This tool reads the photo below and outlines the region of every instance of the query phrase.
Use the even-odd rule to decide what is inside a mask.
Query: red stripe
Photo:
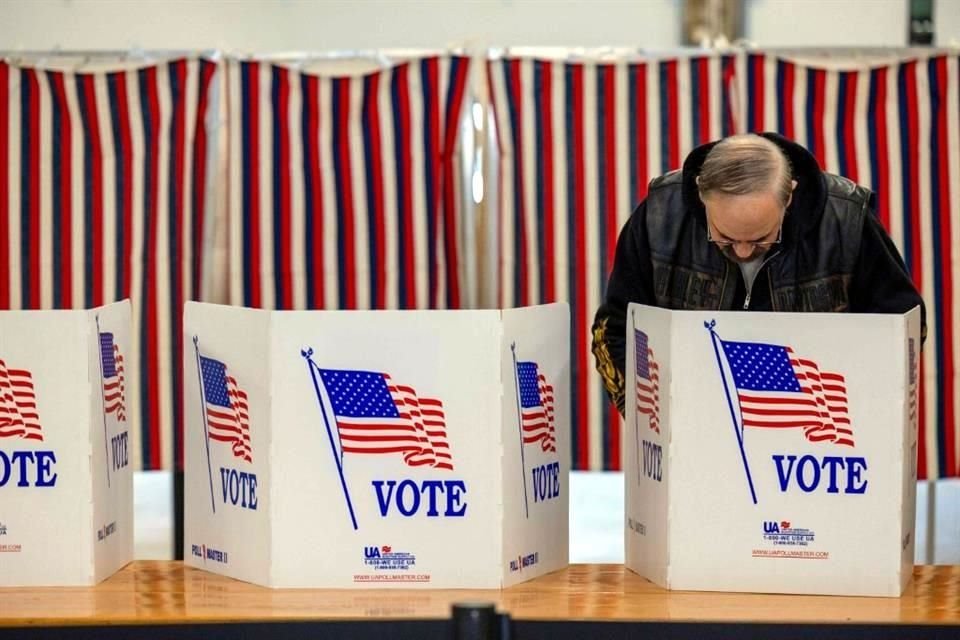
[[[143,241],[152,245],[154,249],[148,253],[150,257],[146,265],[147,277],[145,308],[147,339],[147,373],[159,377],[159,340],[157,291],[158,287],[157,260],[159,229],[159,161],[160,111],[157,82],[157,67],[151,67],[146,70],[145,78],[149,112],[143,115],[150,120],[150,128],[154,133],[152,146],[144,150],[151,158],[151,174],[145,176],[145,187],[149,194],[150,211],[148,212],[149,228]],[[148,387],[149,442],[153,443],[149,450],[149,469],[159,469],[161,464],[160,401],[158,383],[154,380],[152,384],[144,380]]]
[[[209,99],[209,88],[216,65],[200,63],[200,86],[195,124],[194,142],[192,152],[194,161],[193,190],[194,199],[192,207],[193,223],[192,290],[189,297],[194,300],[203,298],[202,285],[204,236],[205,222],[207,143],[206,117]]]
[[[780,107],[783,113],[784,129],[783,135],[789,139],[795,139],[794,95],[795,91],[795,65],[791,63],[785,63],[783,66],[783,78],[784,94]]]
[[[25,73],[31,97],[28,116],[31,141],[30,158],[30,165],[27,169],[30,175],[29,194],[30,235],[29,239],[31,255],[29,267],[31,271],[29,299],[23,307],[29,309],[39,309],[41,304],[41,270],[40,241],[41,237],[40,222],[40,200],[41,196],[39,187],[40,171],[40,158],[39,85],[35,70],[27,69]]]
[[[429,271],[433,276],[433,289],[429,293],[429,303],[431,308],[438,308],[440,300],[438,258],[443,238],[439,233],[441,193],[439,186],[441,181],[439,157],[440,153],[440,95],[438,81],[437,57],[432,57],[426,60],[426,77],[423,81],[433,88],[431,101],[424,104],[424,115],[429,124],[430,138],[428,142],[428,150],[429,156],[426,161],[434,178],[433,202],[427,203],[428,209],[434,210],[437,237],[427,239],[433,246],[434,261],[428,265]],[[449,234],[451,230],[444,229],[445,233]]]
[[[606,278],[612,269],[619,229],[617,223],[617,205],[616,198],[617,190],[616,171],[617,161],[616,148],[617,144],[614,115],[616,111],[615,80],[615,65],[602,65],[601,72],[604,76],[604,108],[607,116],[604,120],[604,147],[606,156],[604,161],[606,193],[604,195],[605,202],[606,252],[607,264],[603,266]],[[606,407],[609,414],[608,424],[609,434],[608,469],[620,470],[620,436],[619,413],[615,406],[608,403]]]
[[[123,211],[122,256],[117,257],[118,263],[117,268],[123,270],[123,290],[117,292],[118,299],[130,298],[131,294],[133,271],[132,257],[133,193],[133,165],[131,128],[130,124],[126,77],[126,73],[117,73],[116,78],[116,84],[118,123],[120,131],[121,157],[117,159],[123,173],[123,191],[121,195],[122,201],[115,204]]]
[[[589,469],[589,440],[587,407],[590,397],[588,383],[588,367],[585,342],[588,331],[586,320],[587,265],[586,260],[586,219],[584,145],[583,65],[579,64],[571,65],[573,89],[573,154],[572,161],[574,162],[575,256],[573,267],[576,273],[576,288],[577,304],[573,305],[575,353],[579,374],[577,378],[578,394],[577,413],[574,417],[578,436],[578,458],[575,462],[577,469]]]
[[[349,143],[350,111],[350,97],[351,83],[349,79],[338,80],[341,84],[339,112],[341,121],[336,124],[344,132],[340,139],[340,145],[336,151],[339,156],[341,168],[341,183],[338,187],[342,194],[343,206],[341,223],[344,237],[344,255],[339,257],[343,261],[346,281],[345,291],[346,299],[341,302],[344,309],[352,310],[357,308],[356,291],[357,282],[356,273],[355,219],[353,196],[352,169]]]
[[[874,182],[874,190],[878,195],[878,214],[882,225],[889,233],[890,227],[890,200],[892,196],[889,186],[889,164],[887,136],[887,114],[886,110],[887,90],[887,73],[877,73],[875,112],[876,126],[876,138],[877,176],[873,176]]]
[[[636,179],[636,193],[630,206],[635,206],[646,197],[649,180],[648,155],[647,106],[647,63],[636,65],[636,120],[635,124],[637,140],[635,146],[637,156],[636,161],[637,172]]]
[[[449,307],[455,309],[461,307],[461,298],[459,276],[458,228],[456,210],[456,194],[454,188],[454,154],[456,147],[456,137],[460,123],[460,115],[463,108],[469,62],[469,58],[459,58],[458,74],[454,80],[454,92],[451,112],[446,114],[446,133],[443,162],[444,172],[443,186],[445,231],[447,240],[446,254],[447,284],[449,295]]]
[[[84,84],[87,111],[89,120],[89,131],[92,161],[90,176],[93,183],[89,185],[92,208],[92,246],[93,256],[87,258],[92,260],[92,264],[88,262],[92,271],[93,289],[92,301],[94,306],[101,306],[104,302],[103,290],[104,286],[104,259],[103,180],[103,154],[101,144],[99,122],[95,94],[94,75],[78,75],[78,81]],[[69,284],[65,282],[65,287]]]
[[[551,303],[556,301],[556,278],[555,263],[556,259],[555,230],[554,172],[553,159],[554,148],[552,120],[553,116],[552,89],[553,62],[545,61],[540,63],[542,67],[541,79],[542,83],[542,92],[540,97],[542,130],[540,152],[543,164],[543,190],[544,244],[544,263],[542,267],[546,270],[545,277],[545,290],[541,292],[542,303]]]
[[[54,152],[59,152],[61,168],[60,185],[61,214],[60,239],[60,257],[61,299],[53,304],[65,309],[72,308],[72,139],[72,126],[62,73],[57,72],[52,75],[55,98],[60,106],[61,112],[59,146]],[[7,145],[0,145],[0,149],[5,150]],[[6,234],[0,234],[0,237],[7,237]]]
[[[856,99],[858,72],[851,72],[846,74],[847,84],[846,103],[844,107],[844,138],[847,173],[846,177],[855,182],[858,180],[858,174],[855,125],[856,119]]]
[[[825,72],[822,70],[811,70],[814,76],[814,121],[808,125],[813,127],[814,131],[813,143],[814,147],[813,152],[821,168],[826,167],[825,146],[824,113],[825,87]]]
[[[289,103],[289,71],[282,67],[277,67],[279,79],[277,106],[280,116],[279,146],[280,178],[280,227],[276,232],[280,233],[280,261],[282,288],[282,299],[278,301],[280,309],[293,309],[292,254],[292,223],[290,174],[291,174],[290,158]]]
[[[765,63],[765,57],[762,55],[753,56],[754,74],[754,108],[755,132],[762,132],[766,130],[765,119],[765,75],[764,71]]]
[[[397,81],[399,98],[399,116],[404,134],[400,140],[402,160],[401,167],[397,167],[405,183],[404,187],[403,218],[402,223],[407,231],[405,235],[405,252],[406,263],[402,266],[406,279],[405,285],[407,296],[406,300],[400,301],[403,308],[412,309],[416,308],[417,303],[416,288],[416,264],[414,250],[413,197],[413,187],[411,157],[411,123],[408,78],[409,63],[397,67],[395,72]]]
[[[172,209],[174,220],[174,229],[178,229],[182,239],[187,229],[184,225],[184,192],[187,183],[185,179],[186,137],[186,60],[180,60],[171,65],[170,71],[177,77],[181,92],[174,106],[176,113],[171,123],[175,125],[173,155],[175,175],[168,178],[173,181],[176,201]],[[174,463],[177,470],[184,469],[183,459],[184,409],[183,376],[181,375],[175,388],[177,413],[173,427],[180,436],[175,439]],[[175,313],[175,325],[173,329],[173,354],[183,354],[183,313]],[[181,274],[177,282],[171,282],[171,303],[174,309],[182,309],[186,297],[183,288],[183,279]],[[183,268],[184,243],[176,242],[169,258],[175,264]],[[178,268],[177,273],[182,274]],[[174,361],[179,361],[175,356]]]
[[[249,96],[248,108],[249,134],[249,185],[250,193],[249,212],[250,252],[249,258],[250,282],[250,297],[251,307],[262,308],[261,276],[260,200],[260,124],[259,103],[261,98],[259,85],[260,67],[259,62],[252,62],[247,65]]]
[[[9,66],[0,60],[0,309],[10,309],[10,290],[9,225],[9,151]]]
[[[712,140],[710,109],[711,102],[710,97],[710,85],[709,58],[699,58],[693,62],[698,66],[699,90],[700,99],[699,110],[699,116],[701,139],[697,144],[702,144]]]
[[[727,114],[727,130],[732,134],[737,132],[737,127],[735,126],[734,107],[734,98],[736,90],[736,84],[735,80],[736,70],[736,66],[732,58],[724,62],[723,77],[723,82],[727,92],[727,97],[726,104],[720,107],[726,106]]]
[[[313,294],[316,308],[325,308],[324,231],[323,183],[320,169],[321,163],[320,136],[319,81],[316,76],[307,76],[307,98],[309,106],[309,125],[308,147],[313,188],[312,198],[313,212],[313,233],[310,246],[314,268]]]
[[[668,170],[678,169],[680,165],[680,146],[679,137],[680,133],[678,91],[677,63],[674,59],[666,63],[667,73],[668,120],[669,124],[668,139]]]
[[[384,217],[383,180],[379,101],[379,88],[381,73],[370,75],[369,92],[366,97],[366,105],[369,117],[366,125],[369,131],[371,150],[373,202],[367,203],[374,213],[374,225],[370,232],[374,235],[375,263],[372,267],[377,270],[377,281],[379,285],[376,299],[371,301],[372,309],[385,309],[388,272],[386,261],[385,238],[386,221]]]
[[[514,132],[514,149],[513,158],[516,168],[517,184],[513,187],[517,193],[525,194],[523,144],[523,87],[521,81],[521,68],[522,60],[514,59],[509,62],[511,90],[515,101],[515,108],[518,116],[517,121],[513,124]],[[519,210],[515,212],[514,232],[520,235],[520,254],[517,258],[517,263],[514,268],[520,271],[520,293],[519,301],[521,307],[531,304],[528,283],[530,265],[528,261],[529,250],[528,245],[529,241],[526,230],[526,212],[525,199],[522,194],[519,203]]]
[[[948,431],[943,439],[946,468],[941,470],[941,476],[954,477],[958,474],[957,455],[953,433],[957,424],[956,419],[955,367],[953,345],[953,292],[951,256],[952,252],[952,235],[950,211],[950,175],[949,154],[946,150],[949,138],[947,121],[948,109],[947,99],[948,83],[945,57],[940,57],[935,61],[937,82],[941,103],[937,113],[936,134],[942,145],[940,157],[934,159],[938,173],[940,209],[938,219],[940,229],[939,240],[943,262],[935,267],[941,270],[942,283],[941,300],[939,305],[940,317],[939,327],[941,335],[940,345],[943,356],[943,377],[948,388],[939,390],[944,409],[943,423]]]

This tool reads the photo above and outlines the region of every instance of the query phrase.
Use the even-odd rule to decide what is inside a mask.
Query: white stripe
[[[839,72],[832,70],[825,71],[823,120],[820,124],[824,140],[824,170],[836,174],[840,174],[840,165],[838,156],[837,133],[837,126],[839,111],[837,102],[838,98],[838,88]]]
[[[951,311],[953,331],[953,355],[956,363],[956,358],[960,357],[960,283],[960,114],[960,91],[958,61],[957,56],[947,56],[946,61],[947,85],[946,107],[947,121],[947,156],[949,163],[949,219],[951,223],[951,243],[950,268],[952,280],[952,299],[953,303]],[[954,441],[954,451],[960,452],[960,424],[947,425],[948,437],[951,433]],[[941,392],[952,394],[955,400],[960,394],[957,385],[957,379],[955,375],[952,380],[946,380],[947,388]],[[945,475],[952,476],[958,472],[957,468],[943,470]]]
[[[936,420],[938,416],[938,400],[936,345],[939,338],[939,320],[936,307],[943,302],[935,298],[934,271],[938,266],[934,264],[931,177],[930,136],[931,129],[930,114],[930,89],[926,61],[919,61],[915,64],[918,120],[919,177],[920,229],[913,232],[920,234],[921,265],[923,284],[922,291],[923,299],[928,301],[927,318],[928,338],[925,345],[926,356],[923,360],[923,372],[925,387],[924,401],[927,421],[926,430],[927,445],[928,477],[935,478],[938,461],[938,426]]]
[[[100,139],[102,152],[102,183],[103,241],[102,268],[103,278],[102,289],[104,304],[117,300],[116,274],[119,269],[123,268],[123,262],[117,254],[116,247],[117,228],[116,223],[116,161],[114,147],[114,138],[106,73],[97,73],[94,77],[94,87],[97,110],[96,117],[99,124]],[[74,299],[74,307],[78,306]],[[70,286],[70,282],[63,285]]]
[[[520,300],[521,304],[536,304],[540,302],[539,279],[542,255],[539,243],[537,221],[542,219],[542,212],[538,210],[536,195],[538,186],[536,168],[539,155],[536,145],[534,133],[536,122],[534,114],[536,108],[533,66],[533,60],[528,58],[520,62],[521,111],[520,115],[522,136],[520,152],[523,164],[523,178],[524,187],[522,195],[524,204],[524,217],[520,222],[526,241],[526,263],[518,265],[518,269],[526,269],[528,298],[527,302]]]
[[[306,199],[303,157],[306,149],[303,143],[303,109],[302,75],[299,70],[294,69],[289,72],[288,120],[289,124],[289,166],[286,170],[290,179],[290,215],[291,219],[290,262],[286,267],[291,270],[292,302],[294,309],[306,309],[307,259],[305,255],[306,232],[305,231]]]
[[[21,201],[20,196],[20,186],[21,174],[20,170],[21,132],[22,115],[20,111],[21,99],[20,91],[21,75],[19,68],[11,65],[8,74],[8,88],[9,106],[7,130],[8,134],[8,148],[0,151],[7,154],[8,179],[8,224],[9,238],[0,238],[0,242],[8,242],[9,272],[0,276],[7,279],[10,296],[10,309],[22,309],[20,278],[21,274],[20,237],[21,233],[20,216]]]
[[[180,193],[181,197],[182,227],[180,235],[181,273],[181,289],[184,301],[191,299],[194,270],[194,223],[198,214],[193,210],[194,168],[194,143],[196,135],[196,125],[199,90],[199,61],[195,59],[186,60],[183,91],[184,107],[184,125],[183,179]]]
[[[243,285],[243,274],[246,267],[243,251],[243,188],[242,161],[227,162],[229,168],[228,241],[229,299],[231,304],[240,305],[244,304]],[[228,145],[227,153],[229,157],[243,158],[241,108],[243,101],[241,81],[241,67],[239,61],[231,59],[226,62],[229,99],[227,100],[228,120],[233,125],[227,127]]]
[[[255,97],[259,106],[259,186],[260,274],[261,284],[259,292],[261,296],[261,307],[265,309],[276,309],[276,292],[274,284],[274,257],[273,244],[274,240],[273,199],[274,190],[273,177],[273,134],[272,65],[268,62],[261,62],[258,67],[259,79],[259,94]]]
[[[411,61],[408,68],[411,136],[410,143],[413,199],[412,220],[413,220],[416,292],[416,309],[428,308],[430,300],[428,273],[430,269],[428,247],[425,177],[424,166],[426,161],[423,139],[424,134],[423,123],[425,117],[420,69],[420,64]]]
[[[870,70],[862,70],[856,74],[856,91],[854,121],[854,133],[856,142],[855,159],[857,166],[857,182],[876,191],[871,169],[869,149],[868,112],[869,104]]]
[[[331,79],[322,76],[318,81],[319,92],[318,109],[320,116],[320,168],[322,188],[320,190],[323,202],[323,272],[316,276],[324,278],[324,295],[323,308],[336,310],[340,306],[338,281],[339,281],[338,269],[339,261],[337,237],[339,221],[336,199],[337,185],[333,161],[336,151],[333,146],[333,98],[332,91],[333,85]]]
[[[143,112],[139,96],[139,79],[136,71],[126,71],[125,82],[131,142],[131,172],[132,179],[131,198],[131,253],[128,257],[132,266],[130,273],[130,294],[132,302],[132,331],[131,336],[134,347],[131,352],[134,373],[127,380],[128,395],[132,398],[130,409],[136,423],[141,423],[141,385],[149,383],[141,377],[140,363],[147,355],[140,350],[142,325],[141,316],[144,302],[142,277],[144,273],[144,193],[144,145]],[[149,425],[141,424],[141,428],[131,429],[133,442],[136,451],[141,451],[141,441],[148,436],[143,432]],[[136,455],[139,464],[145,466],[147,462]],[[75,203],[75,212],[80,210]],[[79,161],[73,166],[80,166]]]
[[[568,226],[568,189],[571,185],[567,179],[568,161],[569,155],[567,149],[571,142],[566,135],[566,115],[565,90],[566,86],[565,65],[562,61],[552,61],[550,65],[552,80],[551,88],[552,94],[546,98],[551,101],[553,141],[552,157],[553,163],[553,179],[551,193],[554,202],[555,276],[555,292],[557,301],[569,301],[569,235],[572,231]]]
[[[156,79],[160,117],[157,135],[158,148],[157,217],[156,279],[153,285],[156,290],[157,307],[156,312],[157,340],[159,371],[153,373],[158,376],[154,382],[158,385],[159,398],[161,463],[162,468],[170,468],[172,461],[173,440],[172,427],[175,416],[173,416],[172,369],[180,361],[179,354],[174,358],[171,331],[171,285],[169,275],[169,265],[171,257],[169,251],[169,223],[170,217],[169,186],[173,177],[170,172],[172,118],[173,112],[171,101],[169,65],[160,63],[157,67]]]
[[[692,65],[690,56],[681,56],[676,59],[677,103],[675,107],[678,111],[678,123],[679,157],[681,162],[692,149],[694,145],[692,137],[693,129],[692,124],[694,111],[698,106],[691,104],[692,81],[691,76]]]
[[[38,69],[36,73],[39,109],[39,165],[40,169],[39,184],[39,229],[34,229],[40,236],[39,257],[40,273],[32,276],[40,280],[40,308],[50,310],[53,306],[53,272],[54,268],[52,228],[53,182],[52,176],[53,164],[53,155],[59,152],[52,143],[52,118],[50,86],[46,79],[46,72]]]
[[[584,146],[585,184],[586,255],[585,263],[579,267],[585,269],[587,274],[586,291],[580,292],[582,309],[588,323],[599,303],[599,276],[602,270],[599,259],[600,241],[597,224],[599,219],[598,194],[597,93],[597,65],[593,62],[584,64],[583,83]],[[603,464],[602,423],[605,400],[601,395],[601,380],[592,365],[593,357],[589,350],[590,341],[586,340],[586,365],[588,380],[587,397],[581,400],[586,403],[589,429],[589,465],[591,469],[601,469]]]
[[[367,201],[365,171],[366,171],[362,128],[363,76],[353,76],[349,82],[350,95],[347,131],[349,145],[351,189],[353,197],[354,227],[353,231],[355,280],[354,284],[356,309],[370,309],[370,280],[371,282],[369,247],[369,235],[374,232],[369,226],[369,210]]]
[[[70,282],[63,282],[63,287],[71,287],[72,307],[82,309],[85,305],[85,275],[87,271],[85,240],[86,223],[85,218],[84,183],[84,131],[78,99],[76,75],[71,73],[64,76],[64,90],[67,112],[66,117],[70,118],[71,132],[71,152],[69,161],[71,173],[70,235],[72,266]]]
[[[513,275],[516,268],[513,259],[513,237],[516,224],[514,202],[514,185],[513,181],[514,167],[513,131],[510,113],[508,96],[506,92],[507,70],[502,61],[493,61],[492,66],[492,82],[497,120],[496,125],[499,132],[499,142],[502,146],[499,155],[500,163],[499,170],[502,189],[499,200],[500,214],[499,219],[494,224],[499,227],[499,258],[500,264],[497,268],[502,270],[500,286],[502,306],[507,307],[512,306],[513,296]]]
[[[886,122],[879,122],[877,126],[885,126],[888,137],[888,168],[889,184],[887,193],[890,215],[890,235],[902,256],[903,253],[903,225],[904,195],[902,179],[902,169],[900,127],[900,111],[898,97],[897,72],[901,65],[891,65],[887,71],[887,79]]]
[[[393,74],[392,69],[385,69],[379,73],[379,122],[382,177],[382,201],[384,220],[384,256],[386,281],[380,285],[385,288],[385,308],[390,309],[399,309],[399,291],[398,280],[401,268],[399,264],[398,233],[397,172],[394,135],[395,131],[391,89]]]

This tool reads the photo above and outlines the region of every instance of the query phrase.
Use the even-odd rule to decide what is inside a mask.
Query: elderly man
[[[822,172],[814,157],[799,145],[775,134],[733,136],[695,149],[685,160],[683,168],[653,180],[647,196],[622,229],[604,302],[596,313],[593,329],[593,352],[607,391],[620,410],[624,411],[625,316],[628,303],[635,302],[671,309],[903,313],[923,303],[893,243],[875,216],[875,194],[844,178]]]

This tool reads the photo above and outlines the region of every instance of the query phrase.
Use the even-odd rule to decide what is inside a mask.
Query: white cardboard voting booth
[[[188,565],[272,587],[351,587],[500,588],[565,567],[568,563],[569,381],[569,313],[566,304],[498,311],[334,311],[276,312],[188,302],[185,313],[185,554]]]
[[[132,416],[128,381],[136,370],[132,357],[130,304],[126,301],[90,310],[62,311],[0,311],[0,586],[47,586],[92,585],[108,577],[133,559],[132,476],[129,447]]]
[[[671,589],[888,596],[899,596],[910,580],[913,568],[917,440],[917,378],[921,343],[919,308],[904,315],[844,314],[806,314],[672,311],[630,304],[627,325],[627,394],[624,444],[626,566],[655,583]]]

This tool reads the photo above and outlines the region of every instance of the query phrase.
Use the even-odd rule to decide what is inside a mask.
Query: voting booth
[[[271,587],[347,587],[498,588],[534,578],[568,565],[569,384],[569,311],[565,303],[500,311],[266,311],[188,302],[185,312],[185,561],[191,566]]]
[[[627,325],[627,395],[624,439],[626,564],[631,570],[669,589],[881,596],[900,596],[913,570],[918,418],[917,394],[921,343],[919,308],[904,315],[854,314],[806,314],[672,311],[630,304]]]
[[[136,369],[132,355],[130,303],[126,301],[94,309],[70,311],[0,311],[0,586],[53,586],[92,585],[108,577],[133,559],[133,498],[129,443],[132,422],[130,380]]]

